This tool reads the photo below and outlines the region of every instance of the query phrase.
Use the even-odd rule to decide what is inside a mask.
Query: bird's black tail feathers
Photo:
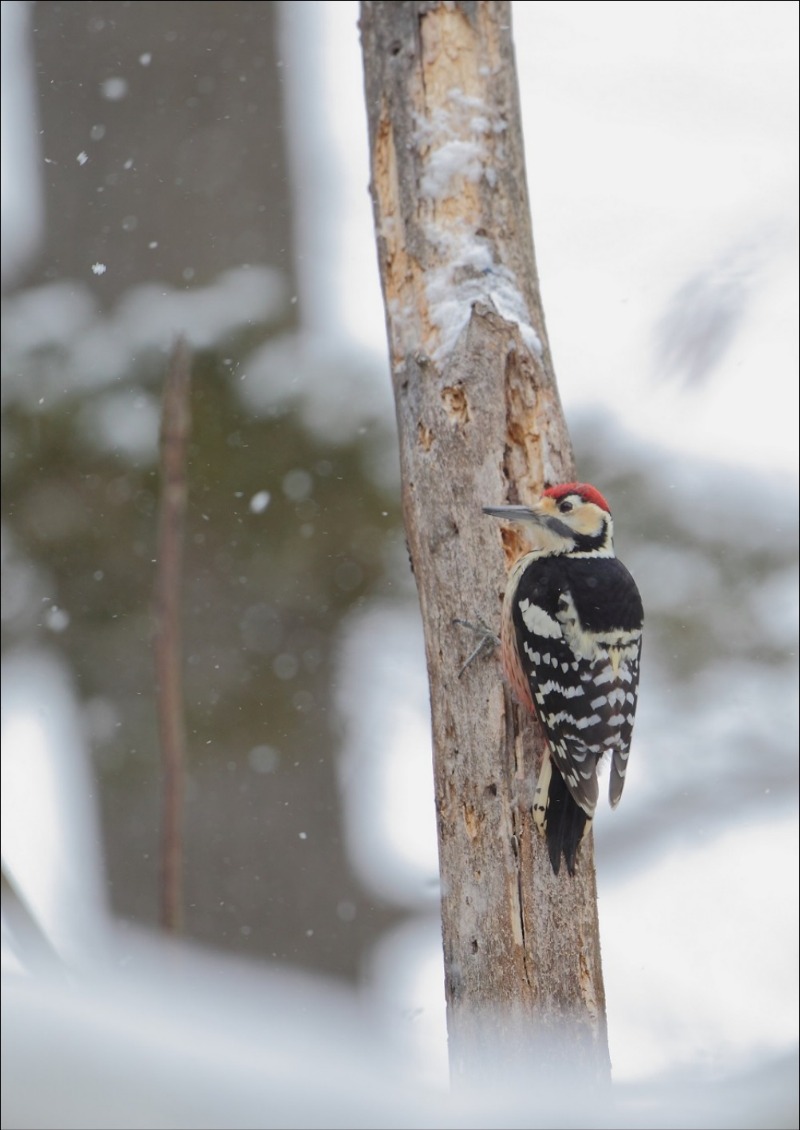
[[[553,767],[548,790],[546,815],[545,834],[549,854],[554,873],[559,873],[562,854],[565,860],[570,877],[574,875],[578,849],[585,834],[589,817],[571,796],[559,772]]]

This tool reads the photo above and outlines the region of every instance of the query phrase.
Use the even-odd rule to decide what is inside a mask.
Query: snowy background
[[[5,1099],[4,1124],[48,1125],[48,1091],[74,1119],[140,1125],[276,1125],[535,1124],[524,1096],[509,1095],[507,1110],[445,1107],[446,1051],[427,699],[421,633],[399,525],[393,415],[372,230],[356,4],[227,5],[224,34],[205,5],[163,4],[155,25],[123,4],[2,4],[3,10],[3,763],[4,968],[15,1039],[4,1052],[18,1082]],[[613,1071],[628,1106],[614,1112],[616,1126],[691,1110],[689,1125],[791,1126],[797,1035],[797,5],[794,3],[525,3],[513,9],[536,247],[552,351],[582,476],[598,484],[616,509],[619,551],[643,589],[648,625],[640,712],[624,804],[595,821],[601,929]],[[180,330],[198,353],[187,601],[189,731],[187,935],[205,948],[175,959],[155,937],[158,795],[148,617],[159,393],[166,348]],[[728,1108],[701,1087],[736,1077]],[[166,86],[182,59],[188,94]],[[191,132],[174,148],[169,127]]]

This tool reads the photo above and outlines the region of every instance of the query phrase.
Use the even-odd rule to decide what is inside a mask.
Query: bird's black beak
[[[512,522],[534,522],[538,525],[542,523],[542,515],[536,509],[522,505],[505,504],[497,506],[483,507],[483,513]]]
[[[508,504],[482,508],[483,513],[510,522],[525,524],[530,523],[548,529],[560,537],[574,538],[574,534],[568,525],[552,514],[542,511],[538,506],[530,507],[522,505]]]

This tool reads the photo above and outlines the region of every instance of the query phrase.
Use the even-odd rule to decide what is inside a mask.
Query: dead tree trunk
[[[474,663],[459,679],[460,668],[473,641],[452,621],[457,617],[497,626],[507,561],[521,550],[480,512],[482,504],[534,500],[545,484],[575,478],[572,451],[557,392],[539,294],[531,232],[509,2],[363,2],[361,24],[371,151],[372,195],[400,438],[406,531],[422,609],[431,697],[449,1038],[453,1074],[471,1078],[488,1064],[524,1062],[525,1069],[581,1064],[590,1077],[604,1082],[609,1069],[592,844],[583,844],[576,878],[554,874],[531,818],[531,796],[544,738],[511,701],[495,662]]]

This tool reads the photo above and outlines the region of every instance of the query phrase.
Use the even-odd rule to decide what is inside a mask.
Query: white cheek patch
[[[535,635],[550,639],[561,639],[563,635],[562,628],[556,619],[551,616],[542,608],[524,598],[519,605],[523,621],[530,632]]]

